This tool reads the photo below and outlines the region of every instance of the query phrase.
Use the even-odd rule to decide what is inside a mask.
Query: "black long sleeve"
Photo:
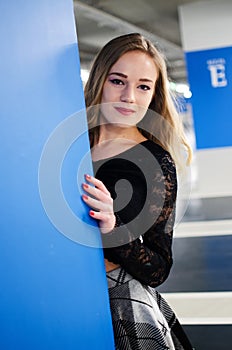
[[[102,239],[104,248],[104,255],[108,260],[121,265],[125,270],[142,283],[154,287],[160,285],[167,277],[170,271],[172,264],[172,242],[173,230],[175,219],[175,208],[177,189],[177,181],[175,165],[169,153],[153,142],[147,140],[142,143],[137,145],[115,157],[94,163],[94,167],[96,172],[96,177],[103,181],[106,186],[111,193],[115,203],[115,211],[117,224],[114,230],[108,234],[102,235]]]

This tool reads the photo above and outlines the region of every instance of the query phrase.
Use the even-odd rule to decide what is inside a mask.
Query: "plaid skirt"
[[[110,303],[116,350],[193,350],[193,349],[183,329],[171,308],[158,292],[153,288],[143,285],[126,272],[123,268],[119,268],[107,273],[107,277],[109,292]]]

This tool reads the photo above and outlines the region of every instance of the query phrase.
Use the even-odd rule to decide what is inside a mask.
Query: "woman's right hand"
[[[108,233],[114,229],[116,220],[114,213],[113,206],[113,200],[110,193],[105,186],[102,181],[99,180],[94,177],[89,175],[85,175],[86,182],[82,184],[84,191],[88,194],[83,194],[82,197],[83,201],[90,207],[89,215],[93,218],[97,219],[99,222],[99,227],[102,234]]]

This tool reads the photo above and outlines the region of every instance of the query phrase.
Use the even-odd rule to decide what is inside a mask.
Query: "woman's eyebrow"
[[[128,78],[128,76],[122,73],[118,72],[112,72],[108,74],[110,75],[108,76],[113,75],[119,76],[124,78]],[[154,81],[150,79],[146,78],[142,78],[138,80],[144,82],[149,82],[153,83]]]
[[[129,77],[128,76],[122,73],[118,72],[113,72],[109,73],[109,77],[111,75],[115,75],[125,78]]]
[[[146,78],[142,78],[138,80],[144,82],[149,82],[153,83],[153,80]]]

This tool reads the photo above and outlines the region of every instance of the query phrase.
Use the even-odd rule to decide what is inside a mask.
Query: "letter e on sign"
[[[206,63],[208,63],[208,68],[210,72],[211,81],[211,85],[216,88],[219,87],[223,87],[227,86],[226,72],[225,69],[225,60],[223,59],[219,59],[215,60],[210,60]]]

